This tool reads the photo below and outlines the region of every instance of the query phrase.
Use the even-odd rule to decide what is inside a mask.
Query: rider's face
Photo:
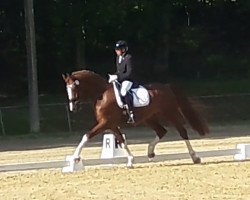
[[[115,49],[116,54],[117,56],[121,56],[124,52],[124,50],[122,49]]]

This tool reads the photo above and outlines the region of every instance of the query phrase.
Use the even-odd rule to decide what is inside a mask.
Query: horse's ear
[[[62,77],[65,81],[66,80],[66,76],[63,74],[62,73]]]
[[[62,74],[63,79],[66,81],[67,78],[70,77],[69,73],[66,73],[66,75],[64,74]]]

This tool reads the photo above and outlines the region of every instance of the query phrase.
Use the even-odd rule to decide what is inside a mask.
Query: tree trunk
[[[36,53],[35,36],[34,15],[33,4],[33,0],[24,0],[25,14],[26,39],[27,56],[28,72],[28,79],[29,101],[29,113],[30,131],[35,133],[40,131],[39,107],[38,100],[38,93],[37,72]]]

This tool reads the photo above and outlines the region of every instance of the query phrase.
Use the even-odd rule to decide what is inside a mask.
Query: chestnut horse
[[[135,119],[136,123],[132,126],[144,125],[154,130],[156,134],[155,138],[148,146],[148,156],[149,160],[153,159],[155,155],[154,150],[156,145],[167,132],[165,125],[168,124],[172,124],[177,130],[186,143],[189,153],[194,163],[200,163],[200,159],[196,154],[189,141],[186,128],[183,126],[186,122],[196,131],[201,135],[206,135],[209,131],[206,121],[200,116],[186,97],[177,88],[167,84],[154,84],[145,86],[150,94],[150,102],[148,106],[138,108],[134,108]],[[108,84],[107,80],[92,71],[84,70],[74,72],[70,75],[62,75],[65,82],[69,100],[69,105],[70,111],[74,111],[79,103],[88,101],[93,102],[96,120],[96,123],[92,129],[83,136],[73,155],[76,162],[80,160],[80,156],[82,149],[89,140],[97,134],[102,133],[106,130],[110,130],[115,136],[122,147],[126,150],[128,161],[127,166],[132,168],[133,162],[133,157],[120,130],[126,123],[126,117],[122,109],[117,104],[112,84]]]

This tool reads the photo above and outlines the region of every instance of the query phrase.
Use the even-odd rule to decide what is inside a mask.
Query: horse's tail
[[[200,135],[205,135],[209,133],[209,128],[207,123],[205,119],[201,117],[199,113],[194,109],[191,103],[187,97],[182,93],[180,89],[173,85],[170,85],[170,87],[173,92],[174,93],[181,110],[183,114],[193,129],[197,131]]]

